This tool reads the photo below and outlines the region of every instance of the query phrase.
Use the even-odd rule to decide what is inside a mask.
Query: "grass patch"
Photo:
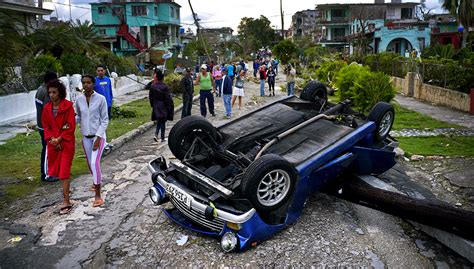
[[[400,147],[409,155],[417,154],[418,155],[431,155],[454,156],[459,156],[474,157],[474,137],[458,136],[451,137],[443,136],[438,136],[436,137],[400,137],[396,139],[400,142]]]
[[[454,128],[459,129],[464,127],[454,124],[452,124],[440,121],[414,111],[407,109],[395,104],[394,106],[395,110],[395,121],[393,127],[394,130],[407,129],[427,129],[450,128]]]
[[[4,189],[5,194],[0,197],[0,204],[6,203],[21,197],[30,192],[41,185],[40,176],[40,162],[41,144],[38,132],[27,133],[19,134],[13,138],[8,140],[4,145],[0,145],[0,178],[0,185],[6,185]],[[113,118],[109,123],[107,130],[107,141],[110,141],[126,133],[151,120],[151,107],[148,99],[140,99],[121,106],[122,108],[136,112],[137,117],[131,118]],[[77,126],[75,134],[76,140],[76,150],[71,170],[71,178],[88,173],[88,169],[81,143],[82,137],[79,126]],[[175,107],[181,104],[183,100],[175,98],[174,103]]]

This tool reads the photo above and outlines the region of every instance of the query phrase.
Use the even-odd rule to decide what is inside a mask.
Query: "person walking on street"
[[[52,72],[46,72],[43,78],[43,83],[37,90],[35,97],[35,101],[37,116],[37,128],[41,138],[42,147],[40,163],[40,170],[41,174],[40,177],[41,181],[48,182],[55,182],[59,180],[58,178],[52,178],[48,176],[47,169],[47,165],[46,156],[47,146],[46,142],[44,138],[44,131],[42,123],[42,115],[44,107],[50,100],[48,93],[47,84],[52,81],[57,79],[56,73]]]
[[[260,95],[261,97],[265,96],[264,90],[265,86],[266,74],[266,69],[264,64],[262,64],[259,69],[260,88]]]
[[[259,70],[260,64],[259,59],[255,59],[257,60],[254,60],[253,67],[253,75],[256,79],[257,75],[257,74]]]
[[[161,131],[161,142],[166,142],[165,136],[166,120],[172,120],[174,110],[174,106],[173,101],[171,97],[171,92],[168,86],[163,82],[164,78],[164,75],[161,70],[157,69],[155,72],[155,82],[153,83],[149,92],[149,98],[150,104],[152,108],[152,115],[151,119],[157,123],[154,140],[158,143],[158,136]]]
[[[222,91],[221,87],[222,81],[222,72],[219,65],[217,65],[216,67],[215,65],[213,72],[212,71],[212,76],[215,82],[216,94],[216,96],[221,97]]]
[[[194,92],[194,87],[193,82],[192,73],[190,68],[186,68],[185,71],[184,76],[181,81],[181,87],[183,100],[182,113],[181,118],[192,115],[191,114],[192,108],[192,104]]]
[[[201,67],[201,71],[197,77],[196,81],[195,81],[194,85],[200,85],[200,111],[202,116],[205,118],[207,114],[206,101],[207,100],[209,111],[212,116],[216,116],[214,110],[214,98],[211,92],[215,90],[214,86],[214,82],[211,74],[207,72],[207,67],[204,63]]]
[[[66,89],[60,80],[52,80],[47,86],[49,95],[51,102],[47,103],[44,107],[42,115],[42,123],[44,130],[44,138],[47,143],[47,148],[48,176],[58,178],[61,180],[63,191],[63,202],[59,212],[61,214],[66,214],[70,212],[72,208],[70,200],[70,172],[75,150],[75,136],[74,134],[76,125],[75,120],[75,114],[72,101],[66,100]]]
[[[275,96],[275,92],[274,94],[275,88],[275,79],[276,75],[274,70],[272,66],[270,66],[268,70],[266,76],[267,74],[267,80],[269,87],[269,96]]]
[[[100,164],[102,155],[105,147],[106,135],[106,130],[109,122],[107,102],[105,97],[99,94],[94,91],[95,78],[90,75],[83,75],[81,81],[83,86],[84,94],[78,97],[75,104],[76,110],[76,122],[80,124],[81,134],[83,135],[82,142],[83,149],[86,156],[86,161],[93,178],[93,184],[91,190],[95,191],[95,198],[93,203],[93,207],[98,207],[104,204],[104,200],[101,196],[102,173]]]
[[[229,64],[228,66],[227,64],[227,74],[231,79],[233,83],[235,72],[235,68],[233,64]]]
[[[294,91],[295,81],[296,70],[293,68],[291,64],[288,64],[288,65],[285,71],[286,76],[287,88],[287,92],[288,96],[293,95],[294,95]]]
[[[112,113],[113,95],[112,84],[110,78],[107,76],[105,76],[106,68],[103,64],[97,66],[96,70],[97,74],[97,76],[95,79],[95,92],[102,95],[106,98],[108,115],[109,121],[112,117]]]
[[[236,77],[236,82],[233,91],[232,107],[233,107],[237,98],[239,99],[238,106],[239,114],[241,113],[242,103],[242,99],[244,96],[244,85],[245,71],[241,70],[240,74]]]
[[[230,119],[232,110],[232,105],[231,103],[233,91],[232,86],[232,81],[228,75],[227,77],[227,70],[223,69],[222,73],[223,75],[221,85],[223,97],[223,101],[226,113],[225,117],[226,119]]]

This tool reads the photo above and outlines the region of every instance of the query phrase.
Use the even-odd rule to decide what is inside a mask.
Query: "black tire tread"
[[[205,118],[201,116],[196,115],[192,115],[184,118],[177,122],[171,129],[169,134],[168,145],[170,149],[174,156],[180,160],[184,159],[184,154],[182,149],[180,143],[183,137],[183,135],[187,133],[193,129],[198,128],[198,127],[208,129],[209,133],[214,140],[216,138],[217,132],[211,123]]]
[[[307,101],[314,102],[316,93],[319,92],[318,95],[323,95],[322,99],[327,100],[327,89],[325,84],[317,80],[312,80],[304,87],[300,95],[300,99]]]

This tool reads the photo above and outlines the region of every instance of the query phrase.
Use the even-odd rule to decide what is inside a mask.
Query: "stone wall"
[[[418,99],[423,100],[428,102],[442,105],[457,109],[466,112],[470,112],[470,95],[456,91],[451,90],[436,86],[420,83],[423,85],[419,88],[415,87],[415,92],[414,96]]]
[[[36,90],[26,93],[14,94],[0,97],[0,125],[6,125],[19,122],[35,120],[36,116],[35,98]],[[136,75],[129,75],[123,77],[111,78],[114,96],[120,96],[132,92],[140,90],[144,88],[145,79],[141,77],[137,77]],[[80,75],[69,76],[61,77],[60,79],[66,86],[68,94],[67,99],[74,101],[81,92],[76,90],[76,88],[82,88],[82,85],[80,81]]]
[[[392,84],[396,89],[397,92],[403,95],[413,97],[420,100],[453,108],[465,112],[470,112],[470,106],[471,98],[470,94],[467,94],[451,90],[444,88],[423,83],[421,78],[416,74],[409,72],[405,78],[391,77]]]

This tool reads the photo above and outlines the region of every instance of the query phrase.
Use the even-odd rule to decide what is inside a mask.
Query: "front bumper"
[[[175,186],[175,184],[166,181],[165,178],[164,172],[152,164],[157,161],[161,162],[165,161],[161,157],[149,163],[148,167],[154,177],[154,182],[156,182],[152,188],[155,188],[157,192],[164,196],[163,198],[168,198],[174,206],[186,216],[196,222],[214,231],[223,230],[224,222],[229,222],[237,224],[242,224],[249,220],[257,212],[253,208],[242,214],[234,214],[218,208],[213,207],[214,219],[211,220],[205,217],[206,210],[209,210],[210,204],[206,204],[196,199],[190,194],[180,188],[191,200],[188,204],[183,203],[166,192],[167,186],[170,184]]]

